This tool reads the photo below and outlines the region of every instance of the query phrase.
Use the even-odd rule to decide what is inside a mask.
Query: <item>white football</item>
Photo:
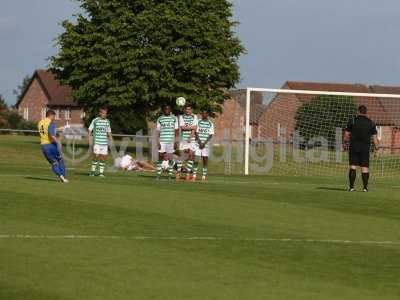
[[[176,102],[177,106],[182,107],[186,104],[186,99],[184,97],[180,97],[176,99]]]

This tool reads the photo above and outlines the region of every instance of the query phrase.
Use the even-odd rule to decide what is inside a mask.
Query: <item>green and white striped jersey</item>
[[[214,135],[214,127],[213,123],[209,120],[204,120],[202,119],[198,121],[197,126],[197,134],[201,142],[205,142],[209,137],[210,135]],[[206,145],[206,149],[208,146],[208,142]]]
[[[105,146],[108,145],[108,133],[111,133],[111,128],[110,123],[108,119],[103,119],[99,117],[98,117],[94,119],[93,119],[89,127],[89,129],[92,133],[93,137],[93,144]]]
[[[184,114],[179,116],[179,125],[181,128],[187,126],[197,126],[198,120],[197,116],[193,114],[192,115],[188,115]],[[181,141],[188,141],[189,137],[190,139],[191,131],[185,131],[181,129],[181,137],[180,135]],[[195,139],[194,135],[191,141],[193,142]]]
[[[159,142],[162,143],[174,143],[175,137],[175,130],[179,129],[178,120],[175,115],[170,114],[172,115],[164,115],[160,116],[157,120],[157,129],[160,133],[160,138]]]

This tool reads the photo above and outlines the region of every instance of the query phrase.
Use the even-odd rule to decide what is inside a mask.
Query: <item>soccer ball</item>
[[[176,99],[176,102],[177,106],[182,107],[186,104],[186,99],[184,97],[180,97]]]

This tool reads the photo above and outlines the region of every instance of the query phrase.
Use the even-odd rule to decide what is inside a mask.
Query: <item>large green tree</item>
[[[226,90],[232,88],[240,78],[238,60],[244,49],[234,32],[235,23],[232,19],[232,3],[228,0],[79,0],[83,11],[77,17],[75,22],[66,21],[62,22],[65,32],[58,37],[59,53],[51,59],[51,64],[62,83],[72,86],[74,99],[85,107],[91,117],[98,107],[105,104],[112,108],[114,122],[126,122],[127,118],[136,120],[131,129],[138,128],[164,104],[173,104],[177,96],[185,96],[195,107],[218,111],[222,102],[227,98]]]
[[[313,138],[319,137],[323,137],[327,139],[331,147],[334,146],[336,134],[336,128],[343,128],[346,126],[347,122],[351,116],[354,116],[357,110],[357,105],[353,98],[348,96],[328,96],[323,95],[315,97],[310,101],[303,104],[298,110],[295,117],[296,123],[296,130],[298,130],[300,135],[307,141]]]

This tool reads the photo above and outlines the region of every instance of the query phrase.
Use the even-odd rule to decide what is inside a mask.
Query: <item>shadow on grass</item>
[[[38,177],[31,176],[27,176],[24,178],[30,180],[43,181],[58,182],[59,180],[54,178],[50,178]]]
[[[137,178],[138,177],[144,178],[155,179],[156,177],[155,173],[151,172],[138,172],[137,174]],[[167,179],[167,177],[164,178]]]
[[[73,174],[76,176],[90,177],[89,175],[89,171],[85,172],[81,171],[82,172],[74,172]]]
[[[318,190],[334,191],[345,192],[347,192],[347,190],[343,188],[326,187],[317,187]]]

